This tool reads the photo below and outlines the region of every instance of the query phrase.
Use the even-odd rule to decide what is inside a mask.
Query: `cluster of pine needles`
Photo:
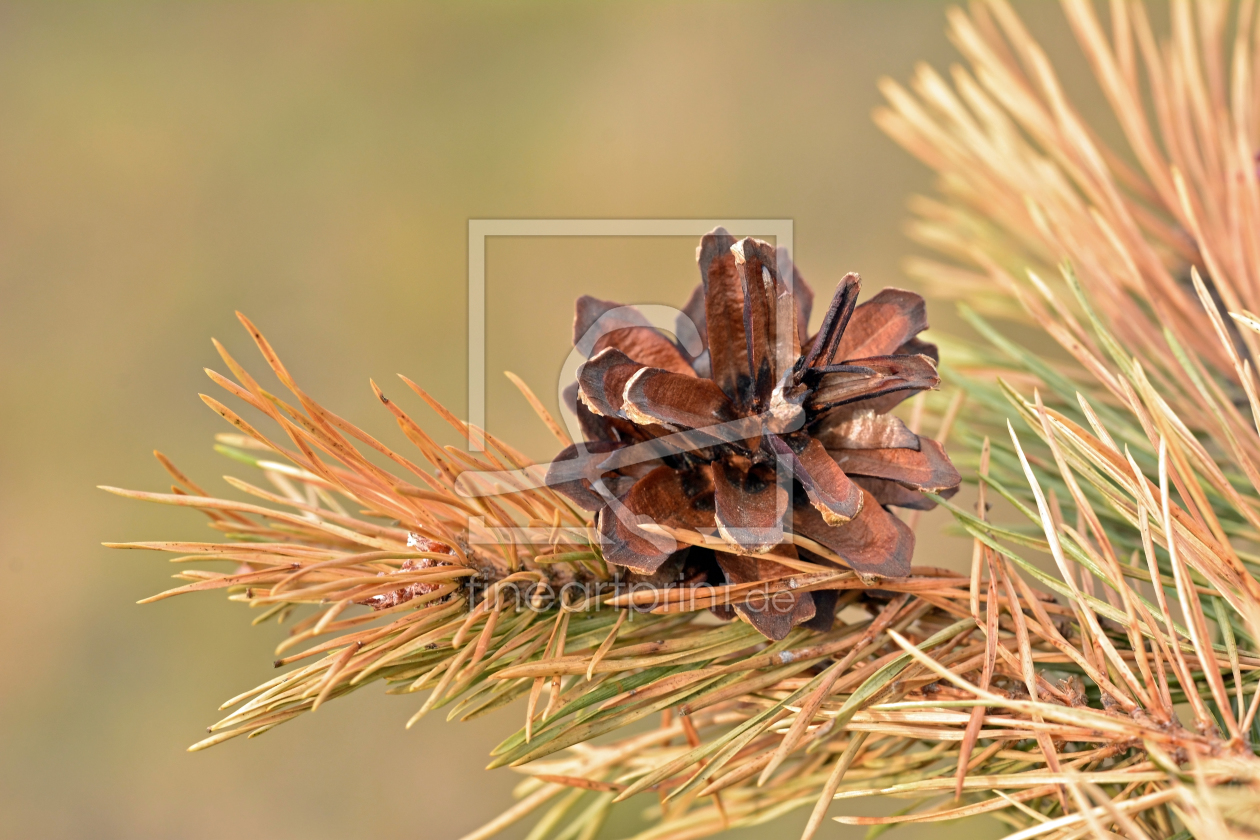
[[[648,816],[639,840],[684,840],[807,811],[806,839],[827,820],[883,828],[987,814],[1009,825],[1012,837],[1234,838],[1260,834],[1260,581],[1260,388],[1254,369],[1260,341],[1260,189],[1256,179],[1255,4],[1171,3],[1172,38],[1158,42],[1140,4],[1113,0],[1109,35],[1086,0],[1063,3],[1130,146],[1109,150],[1071,107],[1047,59],[1003,1],[952,13],[951,33],[972,68],[954,70],[952,85],[924,68],[910,93],[890,83],[880,124],[942,175],[943,199],[918,199],[915,235],[948,259],[913,262],[939,293],[986,303],[963,311],[978,337],[942,342],[944,388],[909,425],[932,424],[976,488],[973,505],[940,500],[974,548],[969,574],[917,564],[908,577],[874,581],[802,561],[763,587],[717,586],[690,598],[668,584],[622,591],[587,514],[536,480],[495,495],[465,496],[456,487],[463,473],[543,474],[507,443],[465,424],[408,379],[404,385],[480,450],[442,446],[374,383],[375,393],[419,457],[399,452],[316,403],[301,390],[257,328],[241,319],[291,399],[268,392],[220,345],[229,376],[209,372],[216,384],[270,422],[268,434],[213,397],[202,399],[234,427],[216,448],[261,475],[262,481],[228,480],[250,503],[212,496],[159,455],[176,482],[169,494],[107,489],[128,497],[200,510],[220,535],[215,542],[120,543],[119,547],[176,552],[176,563],[220,561],[227,569],[179,572],[180,586],[149,600],[214,589],[291,629],[277,651],[280,676],[224,703],[227,714],[193,750],[264,732],[374,682],[416,699],[415,719],[434,711],[465,722],[514,703],[525,724],[493,751],[491,765],[524,773],[516,805],[465,839],[486,838],[530,818],[529,840],[593,840],[621,801]],[[832,630],[797,629],[773,643],[744,621],[717,622],[705,608],[810,588],[842,589]],[[1012,339],[1000,319],[1034,326],[1046,345],[1039,353]],[[886,816],[856,816],[846,801],[887,797]],[[563,447],[571,441],[523,383],[516,383]]]

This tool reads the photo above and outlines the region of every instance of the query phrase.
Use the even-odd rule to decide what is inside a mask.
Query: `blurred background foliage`
[[[906,78],[921,59],[943,68],[955,57],[943,33],[944,2],[619,4],[0,4],[0,556],[0,833],[18,838],[457,837],[507,806],[515,774],[482,772],[488,749],[520,723],[512,709],[472,725],[445,724],[438,715],[404,732],[415,704],[371,690],[258,740],[186,755],[225,698],[271,676],[270,653],[283,629],[250,626],[245,611],[214,596],[135,607],[134,601],[168,586],[171,569],[152,554],[108,552],[101,540],[186,538],[197,514],[125,502],[93,489],[99,482],[160,491],[169,482],[149,453],[156,446],[214,492],[229,464],[210,450],[211,435],[226,428],[195,396],[208,388],[200,367],[221,367],[208,339],[216,335],[256,370],[259,366],[232,310],[243,310],[263,329],[309,393],[363,428],[400,438],[367,387],[371,376],[395,393],[393,374],[403,371],[461,413],[466,401],[466,223],[474,217],[788,217],[795,220],[797,263],[817,290],[829,290],[847,269],[862,272],[868,289],[906,284],[897,265],[910,246],[901,233],[906,198],[929,187],[929,175],[872,126],[878,77]],[[553,405],[557,372],[568,349],[573,298],[584,292],[627,302],[682,303],[697,279],[691,240],[496,239],[488,247],[488,429],[541,459],[555,446],[500,370],[513,369]],[[1018,9],[1056,56],[1075,51],[1057,7],[1030,1]],[[969,557],[969,544],[941,536],[939,513],[920,526],[920,563]],[[1061,61],[1069,84],[1085,85],[1079,62]],[[960,323],[942,304],[931,313],[938,329]],[[996,824],[978,824],[969,833],[996,836]]]

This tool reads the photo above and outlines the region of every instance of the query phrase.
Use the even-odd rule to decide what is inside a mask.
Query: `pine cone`
[[[785,540],[783,526],[828,548],[864,576],[896,577],[909,574],[915,536],[885,505],[927,510],[933,503],[917,491],[953,492],[961,480],[938,442],[918,436],[888,411],[916,391],[938,387],[936,347],[915,337],[927,327],[924,300],[912,292],[889,288],[857,307],[861,278],[851,273],[840,281],[818,335],[805,337],[813,294],[794,268],[790,286],[779,278],[776,262],[791,263],[764,241],[735,239],[719,228],[703,237],[697,253],[702,281],[683,311],[695,328],[680,318],[677,343],[649,325],[635,309],[588,297],[578,299],[574,343],[592,356],[579,370],[574,407],[587,440],[562,451],[551,468],[547,482],[596,515],[606,560],[643,575],[678,574],[688,578],[715,577],[706,567],[721,567],[716,583],[741,583],[788,575],[787,567],[759,555],[771,550],[829,566],[829,561]],[[815,618],[814,626],[830,627],[836,592],[798,593],[778,608],[741,612],[768,637],[781,639],[792,627]],[[640,527],[651,523],[721,535],[735,553],[680,549],[672,538]],[[690,359],[682,347],[700,343],[704,350]]]

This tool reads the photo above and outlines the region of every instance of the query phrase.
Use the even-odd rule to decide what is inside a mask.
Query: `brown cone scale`
[[[631,308],[585,296],[578,301],[574,341],[590,360],[579,368],[574,405],[589,443],[577,443],[556,458],[548,482],[587,510],[595,509],[606,560],[642,575],[656,574],[681,547],[652,524],[721,537],[727,549],[713,552],[711,578],[734,584],[784,577],[792,570],[768,556],[798,557],[792,533],[823,546],[866,578],[907,576],[914,547],[914,533],[888,510],[890,506],[926,510],[933,505],[920,491],[950,494],[961,480],[940,444],[916,434],[887,411],[917,392],[938,387],[937,349],[916,336],[928,327],[924,300],[913,292],[888,288],[859,305],[860,277],[850,273],[838,284],[818,334],[806,336],[813,294],[785,254],[756,239],[736,240],[720,227],[703,237],[697,252],[701,281],[680,317],[680,334],[694,326],[705,349],[693,359],[677,341],[654,329]],[[782,639],[794,626],[830,627],[836,593],[786,593],[774,603],[750,598],[735,611],[769,638]]]

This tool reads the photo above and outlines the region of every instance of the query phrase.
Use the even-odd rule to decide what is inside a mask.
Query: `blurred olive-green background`
[[[63,838],[456,838],[510,804],[511,771],[482,772],[488,749],[519,723],[513,709],[471,725],[446,724],[438,715],[405,732],[418,699],[385,697],[377,685],[259,738],[187,755],[224,699],[272,676],[271,651],[284,629],[249,626],[249,612],[212,594],[138,607],[134,601],[170,585],[164,554],[106,551],[100,541],[209,537],[195,513],[124,501],[93,489],[99,483],[162,491],[169,482],[149,453],[158,447],[213,492],[231,492],[218,476],[235,468],[209,450],[213,434],[226,428],[196,397],[215,388],[200,369],[221,366],[208,340],[215,335],[256,371],[262,364],[232,312],[244,310],[266,333],[310,395],[401,448],[406,445],[367,387],[372,376],[431,426],[439,422],[395,383],[402,371],[462,414],[466,404],[466,235],[468,218],[794,218],[798,266],[824,294],[847,269],[861,271],[869,288],[898,283],[906,198],[930,187],[930,175],[871,125],[880,75],[906,79],[919,59],[943,67],[955,57],[943,33],[945,4],[921,2],[620,4],[0,4],[0,790],[0,836]],[[568,347],[573,297],[585,292],[626,302],[682,303],[696,279],[693,240],[505,239],[490,241],[487,260],[488,428],[542,459],[553,442],[499,372],[511,368],[553,402],[556,376]],[[1052,42],[1065,32],[1057,9],[1033,2],[1020,8]],[[920,562],[967,551],[935,533],[921,535]],[[831,828],[831,836],[860,837],[858,829]],[[982,823],[970,833],[990,837],[996,824]],[[768,827],[741,837],[776,836]],[[933,321],[950,322],[943,303]]]

